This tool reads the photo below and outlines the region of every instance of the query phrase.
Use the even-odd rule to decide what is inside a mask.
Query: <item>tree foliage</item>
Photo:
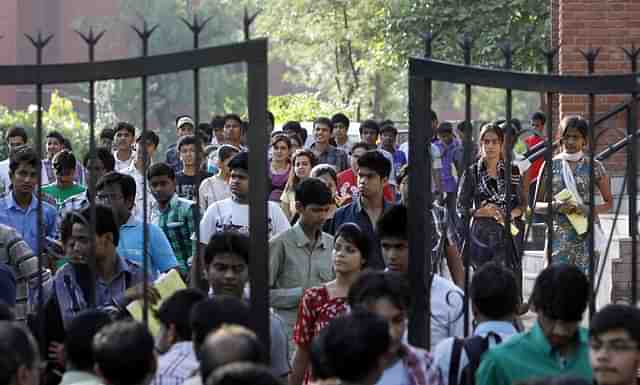
[[[406,118],[407,90],[406,76],[408,57],[424,55],[423,32],[432,31],[436,36],[433,45],[433,57],[452,62],[463,62],[463,52],[457,42],[465,32],[473,39],[472,62],[479,65],[502,66],[504,61],[500,44],[508,40],[514,49],[513,68],[528,71],[543,71],[544,57],[539,50],[546,48],[549,34],[549,5],[547,0],[347,0],[257,0],[258,5],[265,9],[258,19],[257,28],[259,33],[270,38],[272,57],[283,61],[292,69],[287,75],[288,80],[318,92],[319,97],[346,108],[358,109],[362,118],[372,115]],[[455,95],[435,95],[443,98],[443,104],[451,102]],[[452,87],[443,87],[442,91],[453,91]]]
[[[72,101],[59,95],[58,91],[54,91],[51,95],[49,108],[43,111],[42,123],[43,129],[43,137],[50,131],[58,131],[66,138],[70,140],[74,152],[79,159],[82,159],[89,149],[89,125],[85,122],[81,121],[74,109]],[[12,126],[19,125],[25,127],[31,143],[35,142],[36,133],[37,111],[37,106],[31,105],[26,111],[22,110],[10,110],[6,107],[0,105],[0,130],[2,138],[4,138],[7,130]],[[0,147],[0,158],[5,159],[8,155],[8,149],[5,145]]]

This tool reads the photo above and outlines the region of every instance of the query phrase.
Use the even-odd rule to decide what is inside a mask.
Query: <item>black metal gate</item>
[[[103,34],[94,35],[92,30],[86,35],[79,33],[88,44],[89,52],[89,62],[68,64],[42,64],[42,50],[52,37],[28,37],[37,49],[37,65],[0,66],[0,85],[35,85],[38,111],[35,143],[38,156],[42,156],[43,129],[42,125],[43,85],[69,83],[89,83],[89,96],[90,158],[93,162],[96,156],[95,127],[95,106],[94,83],[103,80],[133,78],[140,78],[142,85],[142,135],[147,131],[147,78],[151,76],[193,70],[194,80],[194,118],[199,122],[199,69],[236,63],[246,63],[248,86],[247,92],[249,125],[248,138],[251,190],[249,199],[250,207],[250,238],[252,246],[250,250],[251,308],[255,315],[252,319],[255,330],[269,352],[269,341],[268,261],[263,251],[268,250],[267,227],[267,155],[268,135],[265,129],[266,125],[268,66],[267,60],[268,44],[266,39],[248,40],[248,27],[252,22],[245,17],[245,34],[246,42],[216,47],[198,49],[198,35],[208,20],[202,22],[195,18],[193,24],[186,23],[194,34],[194,50],[148,57],[148,40],[156,27],[148,28],[146,21],[142,30],[134,28],[143,42],[142,57],[130,59],[94,62],[94,47]],[[144,194],[144,210],[143,261],[146,286],[150,264],[148,253],[147,215],[146,194]],[[42,201],[38,198],[38,240],[37,255],[43,255],[45,234],[41,234],[43,220]],[[95,201],[95,176],[91,177],[88,193],[92,195],[91,202]],[[95,207],[92,203],[91,233],[95,234]],[[95,258],[89,258],[89,263],[95,283]],[[42,310],[42,277],[40,277],[40,301],[38,311]],[[144,306],[144,320],[148,318],[148,304],[145,297]],[[40,198],[41,176],[39,172],[37,197]],[[44,269],[43,258],[39,258],[39,271]],[[90,304],[95,305],[95,292],[89,298]],[[92,248],[95,251],[95,239],[91,238]],[[146,191],[146,177],[143,187]],[[147,166],[149,158],[145,155]],[[200,239],[196,230],[198,244]]]
[[[591,158],[591,170],[590,181],[594,180],[594,159],[600,160],[627,146],[627,166],[625,184],[629,197],[629,232],[632,244],[631,269],[631,303],[637,305],[637,255],[638,211],[636,206],[637,190],[636,148],[637,136],[637,95],[640,90],[636,64],[638,50],[624,51],[631,62],[629,75],[593,75],[595,63],[599,50],[591,49],[583,53],[588,65],[588,76],[562,76],[553,74],[553,61],[557,48],[546,53],[548,75],[511,71],[511,59],[513,51],[507,43],[501,47],[505,57],[505,66],[499,69],[470,66],[472,43],[469,37],[465,36],[460,45],[464,51],[465,65],[453,64],[431,59],[431,34],[427,34],[427,58],[412,58],[409,62],[409,84],[410,156],[412,163],[409,188],[411,207],[430,207],[432,202],[431,185],[431,159],[429,146],[424,147],[432,138],[431,115],[433,81],[465,84],[465,118],[464,153],[465,171],[470,167],[472,150],[471,113],[472,109],[471,88],[477,86],[505,90],[504,116],[506,120],[505,139],[506,146],[513,144],[512,111],[512,90],[530,91],[547,94],[546,144],[539,146],[537,156],[545,155],[545,180],[540,182],[551,192],[551,162],[553,155],[553,147],[550,143],[553,137],[553,97],[558,94],[588,95],[589,151]],[[412,209],[409,213],[410,271],[414,300],[410,320],[409,338],[412,344],[429,347],[430,315],[430,287],[425,287],[424,277],[431,275],[431,263],[424,263],[425,243],[430,244],[433,232],[429,221],[425,220],[424,211]],[[596,155],[597,128],[604,121],[620,112],[626,112],[627,134],[624,139]],[[589,309],[590,317],[595,311],[595,298],[602,276],[602,270],[597,278],[594,254],[594,211],[590,210],[588,221],[590,266],[589,273],[592,294]],[[595,114],[596,96],[601,94],[630,95],[630,100],[600,117]],[[551,204],[545,216],[547,226],[546,257],[550,262],[553,235]],[[470,265],[469,247],[465,247],[463,257],[465,272],[465,293],[468,293]],[[509,146],[509,151],[505,151],[505,174],[511,179],[512,150]],[[469,297],[465,294],[465,335],[469,334]],[[511,240],[510,215],[505,215],[505,239]],[[590,183],[590,207],[594,207],[594,183]],[[470,213],[463,214],[464,226],[469,227]],[[510,196],[511,183],[506,183],[506,195]],[[620,209],[618,203],[614,226]],[[612,229],[607,248],[611,245]],[[426,302],[428,308],[425,316],[424,307]],[[548,204],[553,199],[549,193]],[[511,212],[512,207],[508,207],[506,213]],[[520,262],[520,281],[522,273]],[[522,256],[515,256],[521,261]]]

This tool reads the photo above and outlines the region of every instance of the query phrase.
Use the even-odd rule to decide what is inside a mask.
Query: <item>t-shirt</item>
[[[358,196],[359,192],[356,175],[351,168],[339,173],[337,177],[338,181],[337,193],[340,198],[344,199],[348,199],[343,205],[351,201]],[[392,186],[388,183],[386,183],[383,188],[384,199],[389,202],[395,202]],[[347,198],[351,197],[351,199]]]
[[[176,193],[181,197],[190,200],[195,201],[196,189],[198,189],[203,180],[211,176],[205,173],[201,173],[199,182],[195,179],[197,179],[196,175],[191,176],[185,175],[183,171],[176,173]]]
[[[206,211],[203,218],[200,223],[200,242],[206,244],[214,233],[221,231],[230,230],[238,231],[247,234],[249,233],[249,205],[236,203],[232,198],[229,198],[213,203]],[[279,205],[274,202],[268,202],[268,238],[290,228],[289,222]],[[195,234],[191,239],[195,239]]]
[[[76,195],[83,193],[86,189],[82,186],[75,184],[65,188],[62,188],[55,183],[43,187],[42,192],[47,200],[52,204],[53,204],[57,207],[61,206],[64,201]]]
[[[529,181],[532,182],[538,178],[541,166],[544,162],[544,157],[540,157],[533,162],[528,171]],[[537,144],[543,141],[544,139],[536,135],[533,135],[526,138],[525,140],[526,146],[530,149]]]

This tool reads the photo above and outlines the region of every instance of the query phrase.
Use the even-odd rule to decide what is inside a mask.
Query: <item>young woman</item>
[[[337,193],[337,174],[334,167],[328,164],[320,164],[311,169],[311,177],[319,179],[325,183],[332,193],[333,198],[335,203],[332,207],[327,217],[327,221],[331,220],[334,216],[335,212],[338,208],[342,206],[344,200],[340,198]]]
[[[524,211],[526,187],[522,185],[527,182],[521,179],[519,169],[514,164],[510,178],[506,176],[504,159],[503,155],[505,146],[503,130],[497,124],[489,123],[483,126],[479,134],[480,150],[480,158],[464,172],[460,181],[457,205],[458,209],[470,210],[472,219],[471,224],[471,235],[469,239],[473,264],[477,267],[492,260],[513,270],[517,268],[517,252],[516,243],[507,244],[504,235],[504,226],[507,207],[511,209],[509,214],[513,223],[517,228]],[[510,196],[505,195],[507,183],[511,183]],[[511,248],[510,253],[506,251]],[[506,259],[510,255],[511,259]]]
[[[299,306],[298,317],[293,334],[293,341],[298,346],[294,356],[292,371],[289,377],[289,385],[309,384],[310,378],[309,367],[311,342],[330,321],[346,311],[347,298],[350,287],[357,280],[361,271],[367,267],[367,258],[370,248],[367,238],[358,226],[353,223],[345,223],[338,230],[335,236],[335,243],[333,253],[333,264],[336,275],[336,279],[321,286],[309,288],[305,290]]]
[[[544,164],[539,179],[537,196],[536,211],[541,214],[547,214],[548,206],[547,202],[548,194],[552,194],[553,231],[552,254],[550,263],[569,263],[575,265],[588,275],[589,271],[589,232],[578,233],[568,218],[568,214],[578,214],[588,218],[590,197],[589,192],[590,166],[590,158],[582,152],[587,144],[588,122],[580,116],[568,116],[563,119],[560,124],[561,146],[562,152],[555,156],[552,162],[552,191],[545,191]],[[603,203],[595,206],[594,241],[594,247],[597,257],[606,246],[604,236],[598,218],[598,214],[605,213],[611,209],[613,200],[610,188],[610,181],[603,164],[596,160],[594,164],[594,182],[602,197]],[[575,199],[568,201],[556,198],[558,194],[565,190],[570,191]]]
[[[291,141],[285,134],[273,135],[271,142],[272,150],[271,165],[269,173],[271,180],[271,192],[269,198],[272,201],[279,202],[289,177],[291,167],[290,160]]]
[[[281,196],[281,207],[289,220],[292,221],[296,213],[295,206],[295,188],[301,180],[310,176],[311,170],[317,163],[317,158],[310,150],[300,149],[293,154],[291,161],[293,168],[290,170],[288,180]]]

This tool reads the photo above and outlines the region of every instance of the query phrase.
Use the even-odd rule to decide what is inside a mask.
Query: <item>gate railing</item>
[[[557,94],[588,95],[587,118],[589,122],[589,154],[596,155],[596,129],[599,124],[620,112],[626,111],[628,144],[627,150],[626,186],[629,197],[629,231],[632,243],[631,290],[631,302],[635,305],[637,301],[637,252],[638,214],[636,204],[637,194],[636,137],[637,125],[637,95],[640,90],[636,64],[638,50],[625,51],[632,64],[630,74],[594,75],[594,66],[599,50],[590,50],[583,53],[588,65],[588,76],[552,75],[554,58],[558,50],[554,49],[544,53],[547,59],[548,74],[525,73],[511,70],[511,58],[513,51],[508,43],[501,46],[505,59],[505,67],[500,69],[483,68],[470,65],[472,41],[466,34],[459,44],[464,51],[465,65],[442,62],[430,58],[432,34],[427,34],[426,38],[426,58],[413,58],[409,60],[409,122],[410,157],[413,163],[410,171],[409,198],[411,207],[431,207],[431,165],[430,146],[423,147],[434,136],[431,125],[432,81],[440,81],[465,85],[465,115],[464,156],[465,171],[470,167],[472,146],[471,118],[472,114],[471,87],[486,87],[505,90],[505,145],[508,149],[505,153],[505,174],[511,179],[512,147],[514,134],[511,121],[512,103],[511,90],[529,91],[546,94],[546,137],[553,139],[553,97]],[[410,277],[414,298],[410,319],[409,340],[417,346],[430,346],[430,287],[425,287],[425,274],[430,275],[431,263],[424,263],[424,246],[432,241],[433,233],[429,221],[425,220],[424,211],[410,209],[409,216],[410,234]],[[590,210],[588,218],[589,270],[590,289],[592,294],[589,307],[590,317],[595,311],[596,277],[596,260],[594,250],[594,210]],[[630,95],[631,100],[597,119],[595,112],[596,103],[595,94]],[[465,335],[469,334],[469,309],[470,247],[463,247],[463,258],[465,269]],[[549,209],[545,216],[547,226],[546,257],[550,262],[553,239],[553,219],[551,206],[552,194],[548,194]],[[546,145],[544,153],[545,165],[543,183],[547,191],[551,191],[552,180],[551,163],[553,156],[553,146]],[[505,238],[509,243],[512,237],[510,229],[510,215],[505,215]],[[595,206],[594,183],[590,183],[590,208]],[[594,156],[591,156],[590,181],[594,181]],[[464,227],[469,228],[470,215],[463,212]],[[519,277],[522,282],[522,269],[521,256],[517,256],[520,263]],[[507,248],[507,258],[514,257],[512,248]],[[511,183],[506,183],[506,192],[509,197]],[[510,212],[512,208],[509,203],[506,212]],[[426,315],[423,305],[427,304]]]

